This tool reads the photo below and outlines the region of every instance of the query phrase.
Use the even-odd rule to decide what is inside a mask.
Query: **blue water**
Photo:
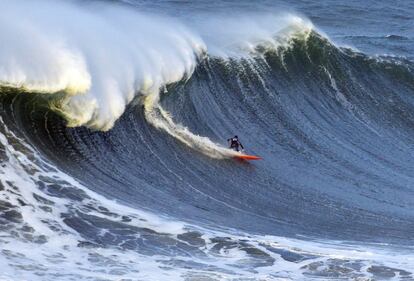
[[[319,4],[312,1],[40,1],[17,1],[0,3],[0,40],[8,43],[0,47],[0,244],[0,280],[385,280],[413,280],[414,190],[413,164],[414,112],[414,3],[407,1],[325,1]],[[235,134],[239,136],[248,153],[262,156],[263,160],[251,162],[235,160],[225,140]]]

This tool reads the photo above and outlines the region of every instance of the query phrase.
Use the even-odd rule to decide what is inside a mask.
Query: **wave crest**
[[[126,106],[138,95],[153,95],[152,100],[158,102],[160,89],[169,84],[190,76],[199,61],[207,51],[214,56],[239,56],[250,55],[258,45],[269,44],[273,46],[284,44],[294,31],[309,29],[312,24],[294,15],[257,15],[253,17],[243,16],[225,19],[202,19],[189,28],[174,19],[148,14],[143,14],[125,7],[115,5],[94,3],[81,6],[76,3],[71,3],[41,0],[29,2],[19,0],[11,2],[1,2],[0,7],[8,15],[1,19],[0,38],[10,43],[0,48],[0,85],[22,89],[27,92],[51,94],[54,98],[51,104],[51,108],[62,115],[68,122],[68,126],[85,126],[98,130],[109,130],[124,111]],[[25,14],[25,21],[14,21],[20,14]]]

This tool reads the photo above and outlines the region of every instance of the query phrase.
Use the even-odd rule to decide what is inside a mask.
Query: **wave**
[[[42,93],[48,96],[50,108],[62,115],[67,121],[68,126],[82,126],[105,131],[111,128],[130,102],[139,96],[145,96],[146,119],[158,128],[162,129],[183,142],[212,157],[233,157],[235,153],[216,144],[205,138],[194,135],[184,127],[174,124],[168,113],[158,105],[160,90],[167,85],[190,77],[198,62],[209,49],[209,53],[214,56],[240,57],[254,53],[258,45],[275,48],[288,45],[292,35],[309,32],[311,24],[300,18],[292,15],[285,15],[277,17],[267,15],[253,19],[240,16],[236,19],[212,19],[196,24],[197,33],[190,30],[175,20],[133,12],[120,6],[105,5],[89,7],[81,7],[72,3],[41,1],[31,3],[31,11],[24,24],[10,20],[15,16],[23,13],[27,6],[18,1],[3,3],[3,10],[9,10],[8,17],[3,18],[3,31],[1,35],[5,41],[12,42],[1,50],[2,73],[0,73],[0,84],[6,87],[18,88],[26,92]],[[199,37],[198,33],[209,35]],[[13,34],[22,34],[18,38]],[[76,17],[78,21],[69,20]],[[209,43],[203,42],[204,37]],[[45,17],[45,10],[49,11]]]
[[[1,265],[6,269],[0,276],[5,279],[97,279],[142,278],[155,281],[167,278],[185,280],[238,278],[273,279],[355,278],[412,277],[412,250],[409,243],[413,234],[412,167],[414,68],[412,61],[398,57],[372,57],[354,50],[337,46],[305,19],[290,14],[200,18],[192,23],[138,12],[126,7],[93,3],[37,1],[29,4],[18,1],[5,2],[0,7],[11,12],[1,20],[0,37],[15,43],[0,47],[0,162]],[[228,160],[236,153],[224,148],[225,139],[237,133],[249,152],[265,158],[253,164]],[[26,21],[12,21],[28,4],[31,8]],[[11,31],[17,31],[23,36],[14,38]],[[79,21],[71,21],[75,14]]]
[[[398,186],[401,192],[396,195],[404,203],[399,205],[388,199],[382,199],[388,207],[387,216],[404,214],[410,202],[404,199],[410,179],[411,168],[399,165],[401,159],[406,159],[411,136],[410,124],[413,120],[410,95],[413,79],[411,62],[397,58],[372,58],[352,50],[339,48],[317,32],[293,35],[288,46],[270,47],[258,45],[254,52],[245,57],[227,58],[208,56],[198,63],[189,79],[166,85],[162,100],[157,93],[147,96],[128,107],[117,126],[107,132],[91,131],[83,126],[70,131],[65,122],[50,112],[49,103],[45,109],[38,94],[29,98],[28,93],[18,94],[15,90],[3,95],[2,103],[11,107],[8,114],[17,115],[18,129],[24,128],[24,134],[49,157],[89,183],[102,175],[100,190],[123,183],[133,189],[135,180],[151,187],[160,180],[158,174],[150,171],[167,170],[174,177],[165,176],[166,186],[177,186],[177,178],[186,182],[191,175],[179,176],[185,169],[206,173],[199,161],[204,161],[193,149],[213,158],[230,159],[236,152],[224,148],[223,141],[238,132],[249,144],[248,151],[269,158],[264,164],[268,167],[253,179],[248,179],[260,186],[273,186],[274,169],[285,169],[279,165],[285,161],[295,164],[298,173],[313,173],[324,168],[328,179],[320,180],[323,186],[329,181],[337,182],[333,189],[322,192],[346,201],[359,196],[358,185],[351,184],[356,190],[342,195],[342,190],[351,182],[368,177],[367,185],[374,191],[377,184],[388,191]],[[219,209],[223,208],[222,203],[233,211],[276,221],[272,202],[262,203],[257,197],[247,210],[244,203],[226,201],[203,193],[199,194]],[[364,238],[354,220],[338,226],[339,232],[330,230],[330,223],[324,227],[307,222],[298,213],[293,226],[307,229],[303,234],[329,235],[336,239],[343,239],[355,235]],[[364,212],[378,212],[383,206],[377,196],[364,195],[356,204]],[[226,179],[235,177],[227,174],[227,162],[223,162],[214,186],[225,186]],[[297,183],[289,172],[279,184],[296,190]],[[381,228],[374,216],[370,219],[359,217],[360,224],[368,224],[374,229]],[[188,187],[198,194],[198,186],[211,179],[202,177]],[[408,224],[389,237],[406,237]],[[179,170],[172,169],[177,156],[183,164]],[[70,153],[76,160],[67,167],[66,153]],[[231,184],[244,186],[245,174]],[[303,185],[313,189],[313,183],[305,175]],[[166,207],[168,211],[186,217],[181,211]],[[142,159],[137,164],[133,155],[141,155]],[[237,221],[232,227],[239,228],[244,223]],[[196,161],[193,168],[187,167],[188,162]],[[387,140],[385,148],[379,137]],[[176,140],[186,145],[177,147]],[[398,223],[389,217],[391,225]],[[291,233],[289,227],[281,233]],[[260,182],[262,177],[267,179],[267,183]],[[344,228],[350,233],[340,234]],[[175,137],[171,141],[165,134]],[[155,133],[151,127],[161,130]],[[86,166],[78,168],[78,162]],[[90,171],[85,176],[83,169]],[[313,206],[317,212],[320,206]]]
[[[79,5],[70,2],[36,1],[29,3],[17,2],[2,2],[2,10],[8,10],[7,16],[2,17],[2,40],[11,43],[2,47],[1,56],[2,71],[0,75],[0,80],[2,85],[39,93],[54,94],[64,92],[54,103],[54,109],[62,114],[68,121],[68,126],[79,126],[84,125],[94,129],[105,130],[110,129],[129,103],[138,95],[153,95],[152,99],[157,101],[159,90],[166,85],[178,81],[191,74],[195,67],[198,59],[206,52],[207,46],[200,36],[173,19],[139,13],[118,5]],[[212,43],[213,52],[225,52],[226,44],[233,44],[233,50],[245,48],[267,38],[271,38],[273,26],[269,27],[259,26],[248,32],[244,32],[242,38],[233,38],[239,35],[234,25],[213,36],[217,42]],[[289,27],[293,22],[300,23],[301,19],[286,15],[283,21],[279,21],[282,27]],[[27,14],[25,22],[17,22],[12,19],[21,14]],[[217,27],[202,26],[203,31],[208,33]],[[249,26],[252,20],[245,20],[244,25]],[[28,8],[32,12],[24,13]]]

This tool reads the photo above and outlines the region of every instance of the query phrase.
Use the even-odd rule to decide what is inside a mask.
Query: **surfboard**
[[[249,155],[243,154],[239,154],[241,155],[235,155],[234,157],[239,159],[250,160],[261,160],[262,158],[258,156]]]

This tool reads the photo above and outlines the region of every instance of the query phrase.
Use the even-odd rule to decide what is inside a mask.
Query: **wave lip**
[[[163,85],[177,81],[193,71],[197,58],[205,49],[204,43],[199,38],[173,19],[166,19],[152,15],[146,15],[118,6],[106,4],[102,5],[79,6],[71,2],[41,1],[8,1],[0,3],[0,8],[7,12],[7,16],[2,18],[2,27],[0,31],[0,39],[9,42],[0,49],[0,61],[2,65],[0,73],[0,83],[4,86],[20,88],[32,92],[52,94],[64,92],[53,103],[52,108],[60,112],[68,121],[68,126],[77,126],[84,125],[94,129],[107,130],[111,128],[116,120],[123,112],[126,106],[138,93],[146,95],[159,91]],[[25,21],[16,21],[20,14],[25,14]]]

